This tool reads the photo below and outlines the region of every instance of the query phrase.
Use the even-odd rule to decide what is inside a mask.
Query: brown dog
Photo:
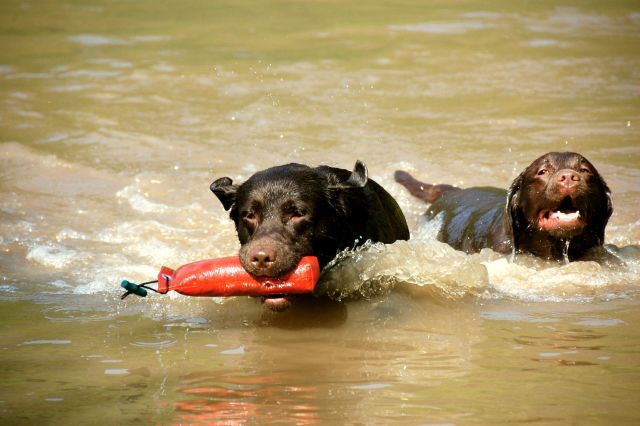
[[[301,164],[289,164],[270,168],[256,173],[240,185],[235,185],[229,177],[219,178],[211,184],[211,189],[221,202],[225,210],[230,210],[230,218],[234,221],[241,245],[239,255],[242,265],[250,274],[260,277],[272,277],[280,275],[294,268],[303,256],[317,256],[321,267],[325,266],[342,250],[364,244],[367,240],[386,243],[409,239],[409,232],[403,213],[394,199],[379,184],[368,178],[366,166],[358,160],[352,172],[342,169],[325,166],[312,168]],[[287,297],[270,297],[265,299],[266,305],[275,310],[285,309],[289,304]]]
[[[463,189],[448,185],[433,185],[418,181],[404,171],[395,172],[395,179],[409,190],[412,195],[432,204],[427,212],[429,220],[443,214],[443,223],[437,238],[457,249],[470,253],[477,252],[486,247],[501,253],[530,253],[542,258],[560,260],[567,258],[573,261],[594,253],[594,248],[603,247],[605,226],[613,210],[609,188],[594,166],[582,155],[571,152],[550,152],[538,158],[515,179],[508,191],[490,187],[478,187]]]

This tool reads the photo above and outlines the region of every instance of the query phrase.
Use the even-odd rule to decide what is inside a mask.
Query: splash
[[[27,260],[32,260],[46,267],[57,269],[61,269],[69,265],[81,256],[77,251],[58,244],[51,243],[49,244],[35,246],[29,250],[26,256]]]
[[[317,287],[317,293],[326,295],[337,300],[360,298],[370,298],[387,292],[401,284],[414,293],[445,299],[459,299],[472,295],[478,295],[488,288],[489,280],[486,267],[472,257],[457,251],[445,244],[434,240],[426,242],[416,240],[397,242],[391,245],[367,242],[362,246],[355,249],[341,252],[325,270]]]
[[[14,190],[37,191],[39,198],[30,199],[8,191],[0,203],[0,211],[7,219],[0,227],[0,248],[13,255],[12,268],[37,273],[49,287],[45,292],[85,294],[121,294],[117,284],[123,279],[143,281],[155,276],[161,265],[175,266],[201,259],[226,256],[237,253],[237,238],[226,211],[203,204],[206,197],[198,198],[196,186],[204,178],[197,173],[192,176],[181,175],[180,192],[171,189],[167,175],[147,172],[127,177],[60,160],[16,144],[3,144],[2,148],[13,173],[21,173]],[[487,249],[472,255],[457,251],[436,239],[441,224],[438,219],[427,222],[422,217],[423,207],[399,192],[398,197],[414,229],[411,241],[401,241],[390,245],[367,243],[361,247],[341,252],[324,272],[316,293],[339,300],[366,299],[382,296],[394,289],[438,300],[487,299],[511,299],[531,301],[589,301],[631,296],[640,293],[640,249],[626,248],[614,250],[611,254],[621,259],[620,264],[611,266],[590,262],[547,262],[522,256],[513,261]],[[619,245],[636,244],[639,221],[626,225],[610,226],[607,239]],[[6,293],[14,288],[40,295],[43,287],[15,285],[24,274],[11,273],[0,277]],[[384,185],[394,188],[389,176]],[[56,184],[41,185],[43,179]],[[42,214],[30,214],[40,208]],[[66,197],[73,197],[74,202],[68,202]]]
[[[513,298],[534,301],[562,301],[585,302],[627,297],[640,292],[638,277],[640,273],[640,257],[634,245],[619,249],[613,254],[621,261],[616,264],[600,263],[593,261],[559,262],[547,261],[527,256],[522,256],[510,263],[505,257],[485,262],[492,288],[485,296],[493,298]]]
[[[457,251],[445,244],[430,238],[424,239],[416,238],[408,242],[402,241],[389,245],[368,242],[357,248],[341,252],[324,271],[316,292],[338,300],[345,300],[380,296],[399,286],[417,296],[426,296],[441,300],[459,300],[471,296],[480,299],[517,299],[529,301],[584,302],[629,297],[640,292],[640,286],[637,279],[640,273],[640,250],[632,246],[618,250],[615,254],[621,262],[616,264],[602,264],[592,261],[564,262],[547,261],[529,256],[521,256],[513,260],[487,249],[472,255]]]

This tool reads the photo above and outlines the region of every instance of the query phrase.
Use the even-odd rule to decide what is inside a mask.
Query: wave
[[[579,261],[566,264],[534,258],[530,256],[520,256],[513,260],[487,249],[475,254],[468,255],[436,240],[415,239],[410,241],[401,241],[390,245],[367,243],[361,247],[340,253],[323,273],[317,292],[338,300],[373,297],[399,286],[417,295],[425,295],[443,300],[458,300],[470,297],[482,299],[519,299],[529,301],[563,301],[584,302],[628,297],[640,293],[640,250],[636,245],[615,250],[621,263],[615,265],[603,264],[592,261]]]

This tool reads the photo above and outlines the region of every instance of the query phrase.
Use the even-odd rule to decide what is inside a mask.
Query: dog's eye
[[[305,212],[302,210],[296,209],[289,212],[289,214],[290,218],[297,219],[297,218],[301,218],[305,216]]]
[[[544,168],[538,171],[537,175],[544,175],[548,173],[548,169]]]
[[[297,208],[291,208],[287,210],[286,215],[287,220],[298,220],[303,218],[306,216],[306,212],[304,209],[300,209],[296,207]]]
[[[256,218],[256,216],[254,212],[245,212],[242,214],[242,218],[249,221],[254,221]]]
[[[591,173],[590,169],[589,169],[585,167],[582,167],[578,170],[582,173]]]

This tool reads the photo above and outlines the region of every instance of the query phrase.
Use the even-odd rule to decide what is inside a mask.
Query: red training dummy
[[[231,257],[203,260],[184,265],[175,270],[163,266],[158,275],[158,293],[166,293],[172,290],[184,295],[193,296],[219,297],[244,295],[249,296],[267,296],[312,293],[320,274],[320,269],[317,258],[312,256],[303,257],[296,267],[288,273],[276,278],[266,277],[253,277],[242,266],[239,257]]]

